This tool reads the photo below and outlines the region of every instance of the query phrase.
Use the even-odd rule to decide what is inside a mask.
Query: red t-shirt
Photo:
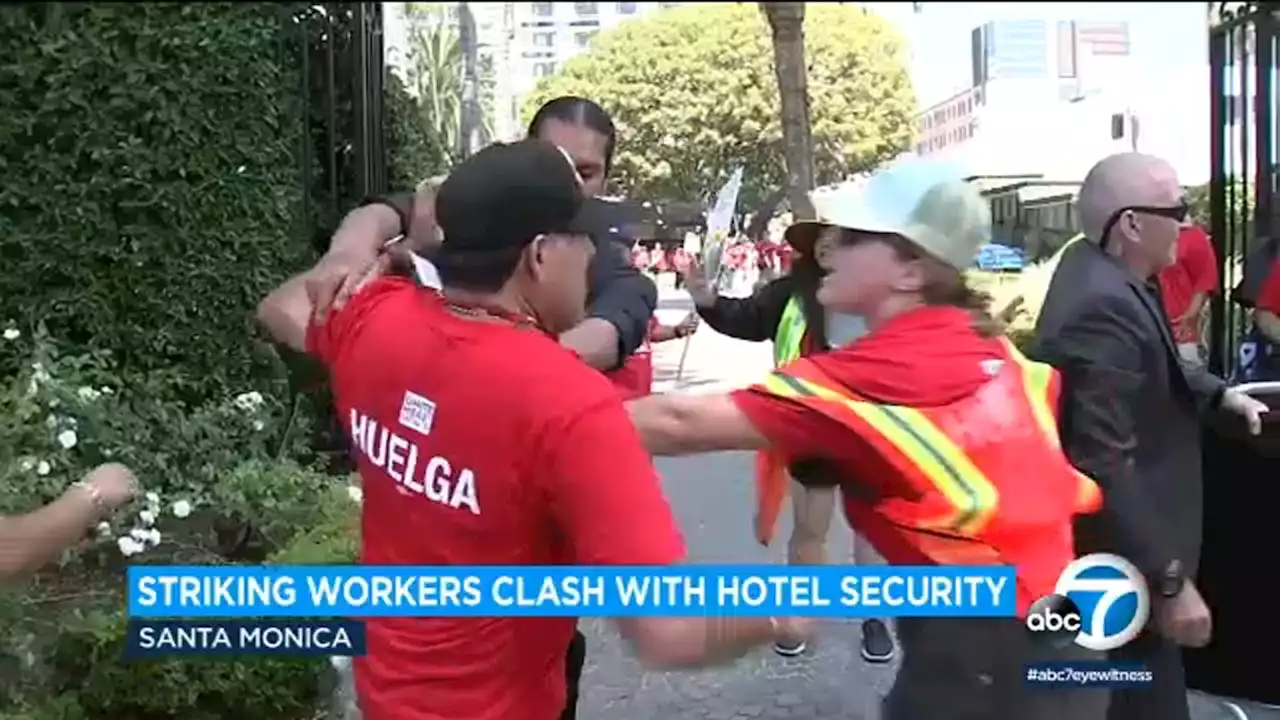
[[[971,329],[971,314],[957,308],[931,307],[915,310],[893,318],[863,338],[840,349],[808,358],[827,376],[860,394],[884,403],[912,406],[945,405],[971,395],[990,379],[984,362],[1007,358],[999,339],[981,337]],[[842,466],[847,476],[867,485],[883,498],[914,497],[914,491],[892,481],[899,474],[853,430],[803,405],[751,388],[733,392],[734,402],[776,449],[792,458],[823,457]],[[892,564],[933,564],[933,560],[916,549],[894,524],[876,512],[873,505],[855,500],[862,493],[843,493],[847,520]],[[1073,557],[1069,541],[1058,548],[1038,549],[1034,567],[1018,568],[1020,591],[1025,586],[1030,592],[1018,594],[1023,611],[1031,600],[1053,592],[1055,580]]]
[[[1177,243],[1177,255],[1175,263],[1160,273],[1159,278],[1163,302],[1171,321],[1182,317],[1190,308],[1192,298],[1198,294],[1212,294],[1219,289],[1219,269],[1210,238],[1199,226],[1191,226],[1181,229]],[[1173,326],[1175,338],[1179,343],[1192,343],[1200,341],[1198,322],[1190,326],[1179,322]]]
[[[790,245],[781,245],[778,249],[778,253],[780,268],[783,273],[789,273],[792,266],[794,250]]]
[[[309,333],[308,348],[328,365],[337,411],[350,436],[363,487],[361,563],[434,565],[669,564],[684,558],[684,544],[651,462],[617,394],[608,381],[551,338],[535,330],[454,315],[437,296],[401,279],[383,278],[372,283]],[[365,720],[555,720],[566,701],[565,656],[577,621],[572,618],[423,618],[369,619],[367,656],[356,661],[356,681]]]
[[[1280,316],[1280,260],[1276,260],[1273,264],[1259,291],[1256,303],[1256,308],[1268,311]]]
[[[626,360],[622,366],[608,373],[607,376],[623,400],[631,400],[649,395],[652,391],[653,370],[652,359],[652,337],[659,322],[655,317],[651,317],[644,340],[639,348]]]

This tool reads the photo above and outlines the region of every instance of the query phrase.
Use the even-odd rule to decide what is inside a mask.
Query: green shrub
[[[345,483],[293,461],[308,430],[293,404],[278,402],[279,388],[265,387],[193,406],[151,396],[146,385],[119,386],[111,354],[61,355],[48,337],[39,331],[34,339],[24,336],[0,341],[20,348],[23,370],[0,387],[0,515],[28,511],[61,493],[67,484],[104,459],[121,459],[133,465],[149,493],[110,521],[54,568],[0,594],[0,718],[6,711],[24,718],[139,718],[304,717],[314,706],[325,663],[256,659],[245,662],[174,660],[126,664],[121,661],[124,636],[122,571],[128,562],[216,564],[229,562],[352,563],[357,545],[355,507]],[[33,698],[57,697],[57,701],[31,709]]]
[[[262,361],[247,341],[251,308],[271,286],[312,259],[312,250],[295,220],[301,202],[299,80],[283,50],[281,5],[268,3],[82,3],[17,3],[0,14],[0,139],[0,252],[6,268],[0,276],[0,307],[19,328],[30,333],[41,322],[81,353],[109,349],[131,379],[181,366],[186,372],[172,378],[186,397],[202,398],[244,385]],[[15,357],[0,355],[0,376],[14,371]]]
[[[176,658],[126,663],[122,661],[127,620],[122,610],[122,598],[117,591],[85,596],[76,606],[27,618],[20,626],[9,630],[8,649],[28,678],[38,674],[40,691],[36,693],[28,680],[26,693],[9,686],[8,706],[0,692],[0,715],[17,712],[25,720],[73,720],[79,718],[129,718],[133,720],[221,720],[225,718],[312,718],[325,699],[326,679],[331,670],[327,659],[284,659],[257,657],[233,660]],[[302,502],[287,507],[304,531],[295,534],[267,559],[270,564],[354,563],[358,544],[358,507],[341,484],[330,481],[324,488],[311,487],[304,514]],[[155,552],[158,560],[169,561],[175,556],[162,545]],[[262,484],[297,470],[279,467]],[[43,628],[52,630],[43,641],[34,636]],[[27,609],[42,603],[39,598],[28,599]]]

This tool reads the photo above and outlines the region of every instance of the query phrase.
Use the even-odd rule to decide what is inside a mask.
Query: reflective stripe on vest
[[[765,379],[765,387],[774,394],[794,398],[815,397],[848,409],[873,432],[859,432],[897,466],[904,471],[916,470],[924,474],[933,486],[942,493],[953,509],[948,515],[927,523],[934,529],[954,531],[964,535],[975,535],[984,527],[998,504],[999,497],[995,487],[959,448],[918,410],[903,406],[885,405],[854,399],[828,387],[776,371]]]
[[[979,455],[971,457],[965,448],[967,440],[950,436],[935,421],[980,401],[969,397],[951,406],[924,410],[872,402],[853,395],[831,381],[812,363],[802,360],[770,375],[762,385],[767,392],[799,401],[855,430],[908,483],[924,494],[917,500],[900,502],[895,521],[904,526],[968,539],[982,536],[1001,508],[1000,483],[1028,482],[1027,476],[989,478],[974,460],[984,454],[1008,473],[1008,457],[999,453],[1026,453],[1026,468],[1071,474],[1076,488],[1061,486],[1062,475],[1058,475],[1057,492],[1074,494],[1073,510],[1078,514],[1097,510],[1102,496],[1093,481],[1070,466],[1060,450],[1055,414],[1057,373],[1047,366],[1032,362],[1013,350],[1008,356],[1019,372],[1005,366],[992,380],[1006,385],[993,387],[995,397],[1022,397],[1024,409],[1034,417],[1038,432],[984,447],[978,443]],[[1053,452],[1053,463],[1045,463],[1044,453]],[[1044,482],[1053,482],[1053,476],[1045,476]],[[1046,495],[1053,488],[1045,485]]]
[[[802,306],[798,296],[792,295],[785,305],[776,331],[773,350],[774,362],[775,367],[780,367],[800,357],[802,353],[802,342],[807,328]]]
[[[1057,420],[1057,410],[1061,388],[1059,375],[1051,366],[1033,361],[1024,356],[1011,341],[1005,338],[1004,343],[1010,358],[1020,366],[1032,411],[1043,434],[1057,448],[1061,448],[1060,435]],[[1102,500],[1101,490],[1091,478],[1077,471],[1079,479],[1078,506],[1082,508],[1099,508]]]

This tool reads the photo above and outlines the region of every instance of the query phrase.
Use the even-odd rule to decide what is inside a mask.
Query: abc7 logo
[[[1026,620],[1027,630],[1038,643],[1060,648],[1074,644],[1094,651],[1106,651],[1118,648],[1133,640],[1144,628],[1149,617],[1150,601],[1145,579],[1133,565],[1123,558],[1109,554],[1095,554],[1080,558],[1070,564],[1059,577],[1054,594],[1039,598],[1030,608]]]

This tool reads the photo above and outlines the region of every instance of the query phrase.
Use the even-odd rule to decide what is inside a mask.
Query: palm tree
[[[815,212],[809,195],[815,184],[804,40],[805,2],[760,2],[759,6],[771,28],[775,70],[779,91],[784,151],[787,173],[787,197],[793,216],[798,219],[815,217]]]
[[[477,149],[483,118],[479,96],[478,42],[476,23],[469,3],[460,1],[457,5],[458,13],[459,43],[462,65],[461,71],[460,124],[458,155],[459,160],[465,158]]]
[[[410,20],[408,34],[409,64],[407,73],[408,87],[421,106],[422,121],[438,146],[446,149],[452,164],[467,154],[463,147],[474,148],[474,144],[464,144],[464,81],[467,71],[459,29],[455,29],[449,17],[450,6],[442,3],[408,3],[406,14]],[[491,136],[487,115],[477,109],[474,121],[468,119],[466,129],[483,137]],[[457,8],[459,26],[472,17],[469,7],[465,15]]]

